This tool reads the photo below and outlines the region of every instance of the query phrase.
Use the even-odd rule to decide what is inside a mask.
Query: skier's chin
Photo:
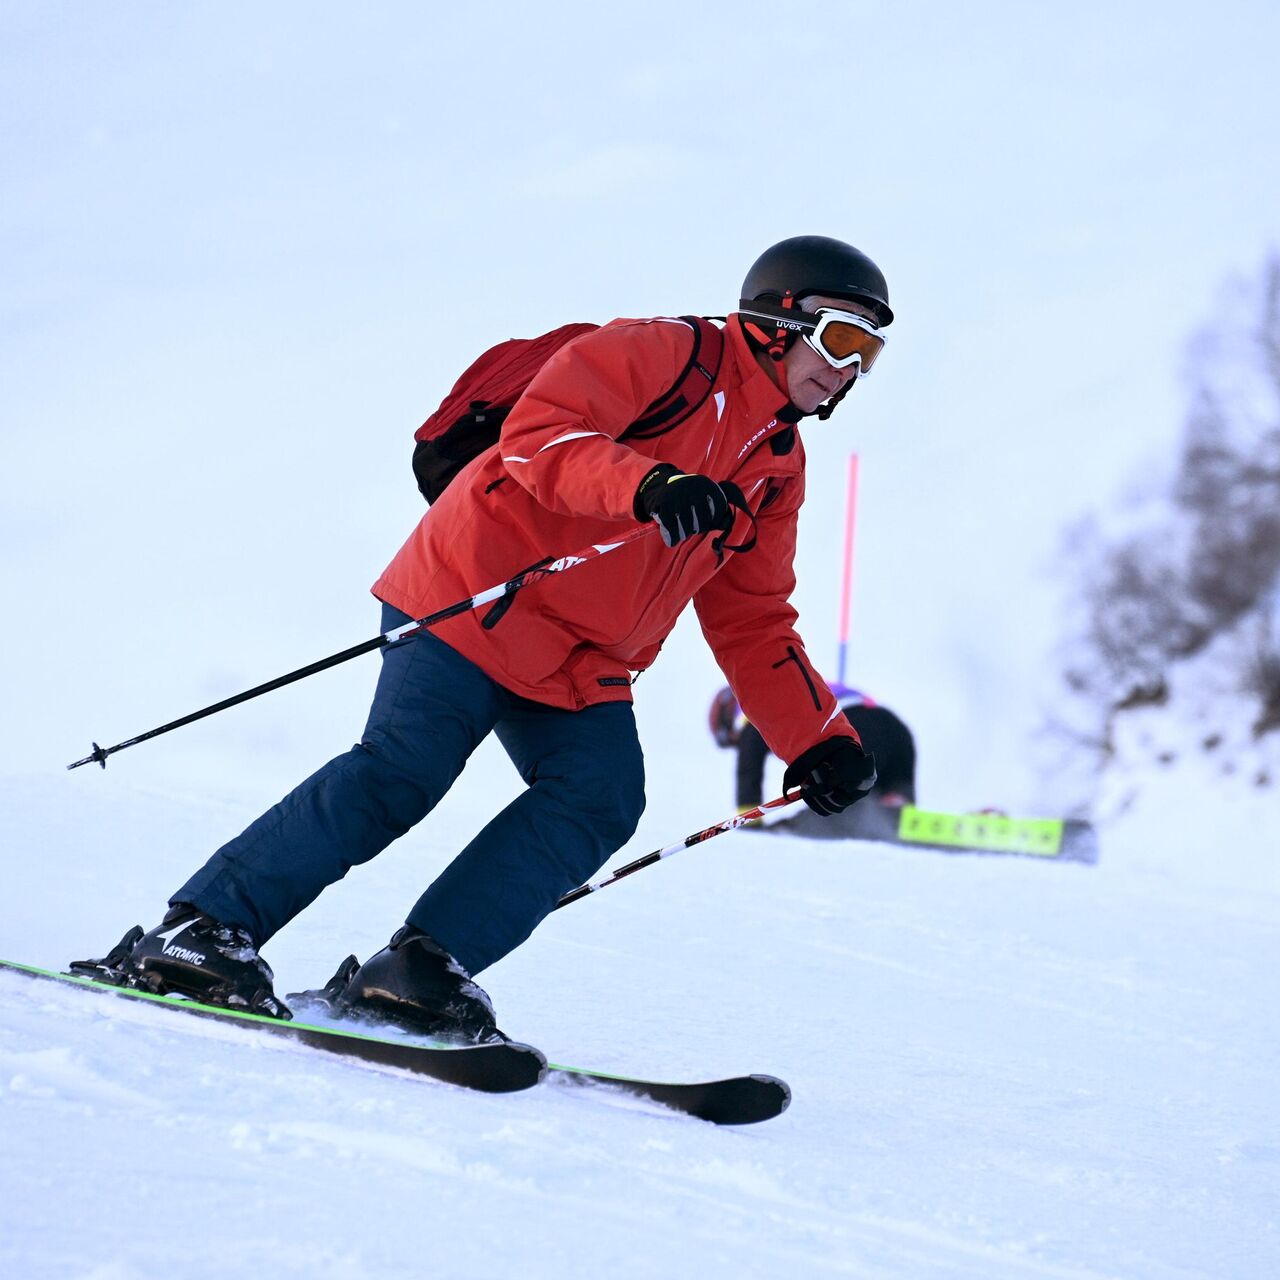
[[[826,389],[822,384],[812,380],[807,380],[800,389],[799,396],[793,396],[793,402],[803,413],[813,413],[835,393]]]

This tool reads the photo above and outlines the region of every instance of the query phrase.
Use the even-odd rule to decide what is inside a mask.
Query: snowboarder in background
[[[865,750],[875,757],[877,780],[869,793],[869,799],[890,807],[915,803],[916,746],[910,730],[901,718],[860,691],[834,680],[828,684],[842,711],[857,732]],[[715,695],[710,708],[710,727],[717,746],[736,749],[735,792],[739,813],[754,808],[763,802],[766,764],[771,752],[761,732],[743,716],[730,688],[726,686]]]
[[[643,760],[632,708],[632,674],[647,668],[689,602],[738,700],[815,813],[839,814],[875,786],[876,764],[806,654],[791,603],[797,518],[804,496],[805,455],[797,425],[812,414],[824,418],[879,356],[892,315],[884,275],[866,255],[836,239],[801,235],[768,248],[746,274],[739,311],[729,316],[711,394],[671,429],[623,438],[688,364],[697,324],[680,319],[618,320],[572,341],[544,364],[503,423],[501,437],[451,481],[375,584],[384,633],[572,547],[606,542],[640,522],[653,521],[661,534],[584,565],[554,595],[532,588],[510,598],[501,620],[468,612],[386,646],[367,726],[358,745],[326,764],[215,854],[169,897],[169,912],[147,933],[135,928],[104,960],[81,962],[104,978],[288,1018],[260,948],[323,890],[411,829],[439,803],[481,741],[495,732],[527,786],[464,847],[410,909],[386,947],[328,991],[336,1010],[395,1021],[430,1034],[477,1042],[498,1037],[492,1003],[472,978],[524,941],[564,893],[586,880],[633,835],[644,806]]]

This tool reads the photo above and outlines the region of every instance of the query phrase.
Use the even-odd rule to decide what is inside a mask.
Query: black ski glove
[[[695,535],[715,529],[724,530],[731,526],[732,516],[729,499],[721,486],[705,475],[683,473],[671,464],[663,463],[654,467],[642,480],[636,492],[634,508],[638,520],[652,519],[658,523],[664,543],[672,547]]]
[[[823,816],[831,816],[844,810],[865,796],[877,781],[874,755],[866,753],[859,744],[850,738],[841,737],[825,740],[803,752],[785,771],[783,782],[784,794],[798,786],[805,803],[816,813]]]

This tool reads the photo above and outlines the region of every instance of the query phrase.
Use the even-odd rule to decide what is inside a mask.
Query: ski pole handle
[[[582,885],[561,897],[551,910],[557,910],[609,886],[630,875],[678,852],[726,832],[759,820],[768,811],[794,803],[803,797],[798,790],[791,794],[782,796],[745,811],[685,838],[681,841],[650,853],[624,866],[602,880]]]
[[[94,744],[92,754],[65,766],[69,770],[97,762],[104,770],[108,756],[124,749],[171,731],[387,645],[446,620],[495,601],[510,597],[523,588],[550,576],[589,562],[652,533],[658,526],[646,522],[611,542],[593,544],[573,554],[541,562],[522,571],[506,582],[335,654],[107,748]]]

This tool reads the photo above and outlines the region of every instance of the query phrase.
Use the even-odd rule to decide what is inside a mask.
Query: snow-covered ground
[[[199,859],[360,730],[373,660],[345,667],[116,758],[109,769],[62,772],[65,761],[375,634],[377,613],[363,592],[422,511],[407,466],[409,435],[470,360],[491,343],[579,319],[725,310],[753,256],[781,236],[819,231],[852,240],[887,267],[898,317],[886,370],[805,439],[810,464],[796,599],[815,662],[833,657],[848,453],[863,457],[851,679],[900,711],[918,732],[924,804],[1022,807],[1053,790],[1028,742],[1059,687],[1047,655],[1062,626],[1053,569],[1063,528],[1172,450],[1184,408],[1181,347],[1227,272],[1254,272],[1275,227],[1276,3],[1116,3],[814,6],[647,4],[424,6],[394,0],[378,5],[0,5],[0,153],[7,184],[0,234],[0,662],[0,955],[58,967],[150,922]],[[790,1079],[796,1101],[776,1122],[732,1132],[608,1098],[544,1090],[494,1099],[344,1064],[263,1036],[0,976],[0,1280],[271,1277],[722,1276],[1261,1278],[1280,1274],[1280,1124],[1276,1106],[1280,760],[1240,739],[1245,712],[1216,724],[1158,709],[1133,719],[1105,791],[1099,867],[732,835],[712,841],[561,913],[484,978],[506,1027],[563,1061],[684,1078],[762,1069]],[[497,748],[483,750],[429,823],[326,895],[266,948],[286,992],[382,945],[418,892],[515,784]],[[629,858],[731,812],[730,761],[709,747],[700,720],[719,675],[689,620],[636,689],[651,801]],[[870,110],[851,148],[807,103],[850,89]]]
[[[601,1094],[541,1090],[495,1098],[351,1065],[270,1038],[8,976],[0,977],[0,1275],[5,1277],[298,1276],[725,1276],[1259,1278],[1280,1274],[1280,1123],[1276,1089],[1280,898],[1276,803],[1214,808],[1189,757],[1105,831],[1098,867],[732,834],[684,853],[550,919],[528,945],[484,975],[505,1026],[560,1061],[681,1078],[766,1070],[792,1082],[792,1109],[768,1125],[730,1131]],[[252,816],[261,797],[216,800],[138,786],[122,760],[108,771],[4,778],[0,791],[5,856],[2,954],[52,966],[108,946],[133,922],[150,923],[195,856]],[[282,991],[323,979],[345,952],[376,949],[452,846],[485,817],[489,779],[468,773],[433,820],[325,896],[266,948]],[[658,788],[629,857],[695,829]],[[1212,817],[1187,839],[1192,814]]]

